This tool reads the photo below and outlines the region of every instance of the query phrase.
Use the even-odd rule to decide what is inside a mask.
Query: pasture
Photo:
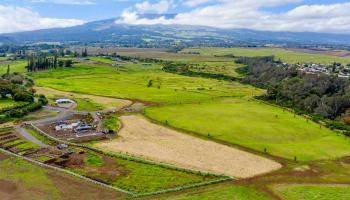
[[[209,189],[206,190],[202,189],[195,191],[182,194],[175,195],[168,197],[161,197],[158,199],[163,200],[209,200],[213,199],[218,200],[229,200],[227,199],[234,200],[272,200],[273,198],[263,192],[258,191],[253,188],[245,186],[231,185],[221,185],[219,186],[214,186]]]
[[[300,116],[296,116],[280,108],[255,101],[251,97],[263,94],[264,91],[247,85],[243,85],[239,83],[192,77],[187,77],[163,72],[159,66],[145,67],[140,64],[132,64],[119,68],[97,65],[79,64],[72,68],[51,70],[32,74],[36,82],[40,86],[52,88],[73,93],[81,93],[119,98],[134,99],[159,103],[163,106],[147,108],[145,114],[149,117],[163,123],[168,119],[168,125],[195,133],[208,139],[213,139],[254,149],[263,152],[289,159],[308,160],[336,158],[350,154],[349,140]],[[151,79],[153,84],[149,85]]]
[[[17,61],[8,61],[1,63],[0,61],[0,74],[3,74],[7,72],[7,66],[10,65],[10,72],[16,72],[25,73],[27,71],[25,67],[26,67],[27,63],[28,62],[24,60],[21,60]]]
[[[286,49],[278,48],[189,48],[191,49],[186,49],[182,51],[182,53],[191,52],[197,52],[201,54],[199,55],[206,56],[221,56],[233,54],[235,56],[245,56],[249,57],[262,56],[270,56],[274,55],[277,59],[281,59],[283,62],[290,63],[314,63],[331,64],[335,62],[339,62],[345,64],[350,64],[350,56],[342,57],[332,55],[318,54],[313,53],[301,52]]]
[[[350,151],[350,140],[338,135],[330,130],[310,121],[303,117],[296,115],[277,107],[268,105],[254,100],[238,99],[226,99],[200,104],[177,105],[160,107],[151,107],[146,109],[145,114],[149,117],[163,123],[167,122],[168,125],[184,130],[196,133],[203,137],[248,147],[262,152],[266,149],[267,153],[285,158],[292,159],[296,156],[298,160],[330,159],[349,155]]]
[[[81,180],[52,170],[46,169],[18,158],[11,157],[0,152],[0,195],[2,199],[17,199],[21,200],[30,199],[48,199],[57,200],[66,197],[74,199],[81,198],[91,200],[98,198],[109,199],[115,199],[124,196],[123,194],[99,187]]]
[[[309,200],[328,200],[332,199],[341,200],[348,200],[350,196],[350,185],[335,184],[331,185],[326,185],[298,184],[291,185],[285,184],[283,185],[279,185],[274,187],[277,192],[283,199],[290,200],[298,200],[302,199]]]
[[[140,64],[135,65],[131,64],[121,68],[114,68],[106,66],[88,65],[76,65],[75,67],[67,69],[59,69],[31,74],[35,79],[38,86],[54,88],[54,89],[76,93],[80,93],[119,98],[133,99],[147,101],[170,104],[177,103],[181,103],[202,102],[217,98],[226,97],[242,97],[254,94],[261,94],[262,90],[257,89],[251,86],[245,85],[239,85],[239,87],[231,87],[230,82],[222,81],[211,79],[187,77],[163,72],[159,66],[149,67],[145,67]]]

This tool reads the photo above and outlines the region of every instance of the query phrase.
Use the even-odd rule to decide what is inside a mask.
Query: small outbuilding
[[[57,99],[56,102],[56,104],[71,104],[76,103],[72,100],[68,99]]]

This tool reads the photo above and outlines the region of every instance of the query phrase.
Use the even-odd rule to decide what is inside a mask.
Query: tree
[[[17,101],[29,102],[33,102],[34,101],[34,97],[32,93],[29,92],[24,90],[19,90],[21,91],[16,91],[13,97],[14,100]]]
[[[8,65],[7,68],[7,73],[5,74],[9,75],[10,73],[10,65]]]

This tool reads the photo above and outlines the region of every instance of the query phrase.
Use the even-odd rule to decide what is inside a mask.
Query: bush
[[[34,98],[33,94],[27,91],[18,91],[14,94],[13,99],[16,101],[31,102],[35,101],[34,100]]]

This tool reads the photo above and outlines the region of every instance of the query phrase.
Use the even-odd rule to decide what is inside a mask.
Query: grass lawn
[[[269,196],[264,193],[257,191],[252,188],[245,186],[231,185],[228,185],[224,186],[214,186],[209,189],[210,188],[208,188],[202,192],[195,191],[193,192],[177,195],[170,197],[162,198],[162,197],[159,199],[176,200],[229,200],[273,200]]]
[[[350,140],[345,138],[323,127],[322,128],[317,124],[307,120],[303,117],[292,114],[277,107],[264,104],[254,100],[238,99],[227,99],[204,104],[196,104],[178,105],[159,107],[151,107],[146,109],[145,114],[153,119],[164,123],[166,121],[171,126],[198,133],[203,136],[216,139],[234,144],[238,144],[243,146],[262,151],[266,148],[268,153],[290,159],[294,159],[294,155],[299,160],[309,160],[335,158],[350,154]]]
[[[299,63],[297,62],[306,63],[311,63],[309,62],[318,63],[331,64],[334,62],[339,62],[345,64],[350,63],[350,57],[339,57],[330,55],[314,54],[294,51],[277,48],[189,48],[191,49],[186,49],[182,52],[194,52],[192,51],[199,52],[202,56],[206,56],[223,55],[232,54],[236,56],[246,56],[250,57],[259,56],[269,56],[274,55],[278,60],[279,58],[283,61],[289,63]]]
[[[285,184],[287,185],[279,185],[274,187],[277,192],[283,199],[288,200],[332,200],[330,199],[339,200],[349,200],[350,198],[350,185],[302,185],[304,184],[296,185],[298,184],[293,185],[289,185]]]

